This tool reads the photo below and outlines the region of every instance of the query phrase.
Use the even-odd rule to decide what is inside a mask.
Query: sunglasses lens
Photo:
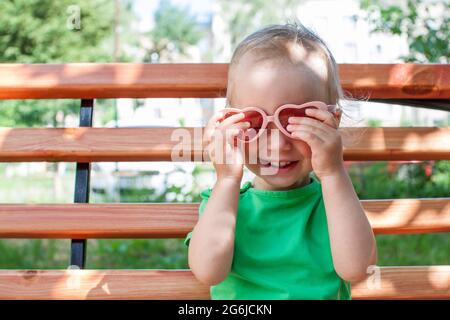
[[[289,123],[288,120],[291,117],[305,117],[314,118],[305,114],[306,110],[311,108],[313,109],[317,109],[316,107],[313,106],[302,108],[301,109],[293,108],[286,108],[282,110],[279,114],[279,121],[285,130]]]
[[[245,114],[245,116],[242,121],[243,122],[250,122],[250,128],[254,129],[254,130],[258,131],[261,129],[263,122],[263,118],[262,114],[256,111],[247,111],[243,114]]]
[[[245,116],[242,121],[243,122],[248,122],[250,123],[250,127],[248,129],[244,130],[242,135],[239,136],[240,139],[246,141],[252,140],[253,138],[257,136],[263,124],[263,118],[262,114],[256,111],[247,111],[243,113],[245,114]]]

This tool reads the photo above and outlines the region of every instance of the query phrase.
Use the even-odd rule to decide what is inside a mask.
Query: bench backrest
[[[82,64],[46,65],[2,64],[0,68],[0,99],[80,99],[80,128],[0,128],[0,162],[63,161],[77,163],[74,204],[0,204],[0,238],[51,238],[72,239],[71,252],[71,265],[79,266],[82,270],[0,270],[0,299],[209,299],[209,289],[197,281],[189,270],[83,270],[86,254],[86,241],[90,238],[183,238],[194,226],[198,218],[198,203],[179,204],[161,203],[131,204],[89,204],[90,163],[101,161],[170,161],[173,147],[180,142],[170,139],[174,128],[92,128],[92,115],[95,98],[157,98],[177,97],[216,98],[225,96],[228,64]],[[342,85],[345,91],[356,97],[368,96],[370,100],[447,108],[450,112],[450,65],[388,64],[343,64],[339,66]],[[450,128],[388,127],[382,128],[341,128],[342,132],[361,133],[361,138],[344,148],[344,160],[450,160]],[[421,199],[361,200],[362,204],[376,234],[450,232],[450,198]],[[373,275],[381,281],[374,285],[371,279],[352,284],[352,295],[354,299],[450,298],[450,266],[422,266],[418,267],[384,267],[375,269]],[[201,136],[192,134],[193,140],[185,142],[184,150],[190,150],[184,161],[208,161]]]

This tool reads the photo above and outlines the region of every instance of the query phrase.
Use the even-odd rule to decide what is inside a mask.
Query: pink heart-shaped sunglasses
[[[265,111],[257,107],[249,107],[241,109],[235,108],[223,108],[224,114],[220,121],[222,121],[238,113],[244,112],[245,116],[240,122],[250,122],[250,127],[242,131],[236,138],[247,143],[251,142],[258,138],[266,128],[269,122],[274,122],[281,132],[290,138],[294,138],[286,129],[289,124],[288,119],[291,117],[302,117],[315,118],[310,116],[306,115],[305,111],[310,108],[328,111],[333,113],[336,112],[336,105],[328,105],[321,101],[312,101],[300,105],[288,104],[283,105],[277,108],[273,116],[267,115]]]

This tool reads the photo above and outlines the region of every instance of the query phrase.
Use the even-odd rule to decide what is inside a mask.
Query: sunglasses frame
[[[278,107],[273,115],[269,115],[262,109],[258,107],[248,107],[241,109],[229,107],[222,109],[223,111],[227,112],[227,111],[240,113],[241,112],[255,111],[261,114],[263,121],[261,127],[255,136],[248,140],[237,138],[245,143],[249,143],[259,138],[262,133],[267,127],[270,122],[274,122],[278,129],[284,134],[290,138],[295,139],[299,139],[292,136],[282,125],[279,119],[279,115],[281,111],[288,108],[299,109],[303,109],[307,108],[312,107],[322,110],[328,111],[332,113],[336,113],[336,105],[329,105],[321,101],[311,101],[300,105],[292,104],[285,104]],[[315,118],[309,116],[305,115],[306,117]]]

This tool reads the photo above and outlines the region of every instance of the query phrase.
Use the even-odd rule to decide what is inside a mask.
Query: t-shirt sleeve
[[[201,200],[198,211],[199,215],[199,217],[203,214],[206,204],[209,198],[212,191],[211,187],[210,189],[206,189],[201,192],[200,195],[202,200]],[[192,231],[190,231],[186,236],[184,242],[185,246],[189,246],[190,240],[192,236]]]

